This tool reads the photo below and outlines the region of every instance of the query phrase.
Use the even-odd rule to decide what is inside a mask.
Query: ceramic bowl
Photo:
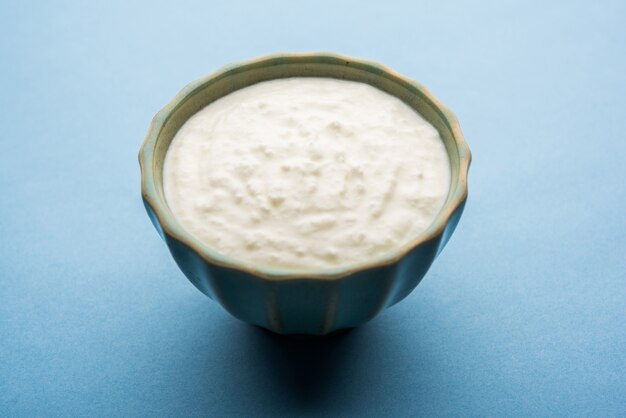
[[[454,115],[419,84],[381,65],[341,55],[322,53],[274,55],[232,65],[189,84],[154,117],[139,155],[142,177],[142,196],[148,214],[182,272],[200,290],[240,320],[263,327],[280,334],[324,335],[338,330],[359,326],[372,318],[383,309],[401,301],[415,288],[450,238],[461,216],[467,196],[467,174],[470,162],[470,152]],[[450,191],[444,206],[430,227],[410,242],[387,255],[344,268],[298,273],[248,264],[223,256],[197,240],[179,225],[168,206],[163,192],[162,169],[167,149],[175,134],[188,118],[213,101],[234,91],[258,82],[280,78],[305,76],[326,77],[364,82],[399,98],[417,111],[440,132],[450,159],[452,173]]]

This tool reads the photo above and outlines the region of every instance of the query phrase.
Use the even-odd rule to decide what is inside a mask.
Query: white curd
[[[429,226],[442,207],[449,191],[450,167],[445,147],[436,129],[402,101],[367,84],[328,78],[291,78],[262,82],[237,91],[212,103],[190,118],[177,133],[168,150],[163,169],[164,195],[177,221],[190,233],[209,247],[230,258],[262,266],[298,270],[324,269],[368,262],[408,242]]]

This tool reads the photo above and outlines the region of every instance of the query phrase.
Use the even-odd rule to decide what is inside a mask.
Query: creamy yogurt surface
[[[179,223],[198,240],[226,257],[256,265],[300,271],[326,269],[366,263],[409,242],[430,225],[442,207],[448,193],[451,175],[448,156],[437,130],[401,100],[364,83],[325,78],[289,78],[262,82],[234,92],[210,104],[191,117],[176,134],[167,152],[163,170],[164,191],[168,205]]]

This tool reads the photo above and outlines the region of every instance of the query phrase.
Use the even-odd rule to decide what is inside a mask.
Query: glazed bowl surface
[[[154,117],[139,155],[142,177],[141,184],[143,201],[151,220],[182,272],[201,291],[220,304],[234,316],[246,322],[283,334],[322,335],[363,324],[385,308],[402,300],[415,288],[450,238],[461,216],[467,197],[467,177],[471,156],[455,116],[421,85],[379,64],[335,54],[323,53],[273,55],[229,66],[189,84]],[[437,129],[443,141],[450,160],[451,180],[449,193],[442,209],[428,228],[408,243],[380,257],[350,266],[316,271],[283,270],[254,265],[225,257],[196,239],[178,223],[167,204],[163,189],[163,166],[168,147],[180,127],[194,114],[212,102],[234,91],[259,82],[288,77],[326,77],[367,83],[402,100],[414,109]]]

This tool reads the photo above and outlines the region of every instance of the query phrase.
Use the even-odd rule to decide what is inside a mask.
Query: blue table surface
[[[610,2],[395,2],[195,2],[183,0],[142,2],[1,2],[0,20],[0,416],[621,416],[626,412],[626,2]],[[456,113],[473,152],[469,202],[456,234],[416,291],[366,325],[343,336],[319,341],[286,340],[239,322],[194,288],[181,274],[145,214],[140,197],[137,154],[152,117],[184,84],[229,63],[276,51],[322,51],[339,52],[382,62],[422,82]]]

